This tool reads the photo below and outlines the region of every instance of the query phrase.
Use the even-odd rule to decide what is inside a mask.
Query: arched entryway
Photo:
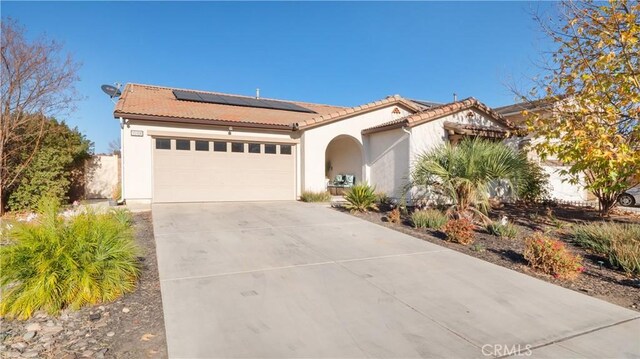
[[[350,175],[355,176],[355,182],[360,182],[364,181],[364,157],[362,144],[356,139],[347,135],[340,135],[331,140],[327,146],[325,153],[325,176],[329,181],[333,181],[337,175]]]

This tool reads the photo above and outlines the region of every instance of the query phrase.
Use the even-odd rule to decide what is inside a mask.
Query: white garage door
[[[192,139],[154,138],[154,178],[154,202],[186,202],[231,201],[290,200],[295,200],[295,148],[293,144],[282,144],[254,141],[197,140]]]

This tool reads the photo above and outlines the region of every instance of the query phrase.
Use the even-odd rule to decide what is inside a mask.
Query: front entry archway
[[[325,153],[325,175],[328,180],[333,181],[337,175],[351,175],[355,176],[355,182],[364,182],[364,156],[362,144],[356,139],[347,135],[340,135],[331,140],[327,146]]]

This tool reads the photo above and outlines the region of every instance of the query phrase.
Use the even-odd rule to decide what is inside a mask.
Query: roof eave
[[[135,120],[150,121],[166,123],[195,124],[201,125],[220,126],[229,126],[241,128],[258,129],[267,129],[285,131],[293,131],[295,127],[291,124],[266,124],[243,121],[238,121],[220,120],[186,118],[138,114],[136,114],[114,111],[114,118],[123,118],[129,120]]]
[[[393,97],[350,108],[344,109],[335,113],[321,116],[302,122],[298,124],[300,130],[306,130],[338,121],[391,106],[396,105],[402,106],[411,111],[417,112],[421,110],[412,103],[398,96],[397,97]]]

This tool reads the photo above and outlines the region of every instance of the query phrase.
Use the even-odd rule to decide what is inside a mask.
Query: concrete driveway
[[[640,314],[527,276],[353,217],[319,205],[290,202],[256,203],[159,204],[153,206],[153,221],[156,240],[169,354],[172,358],[239,357],[263,358],[450,357],[461,358],[501,356],[515,354],[562,358],[640,357]]]

